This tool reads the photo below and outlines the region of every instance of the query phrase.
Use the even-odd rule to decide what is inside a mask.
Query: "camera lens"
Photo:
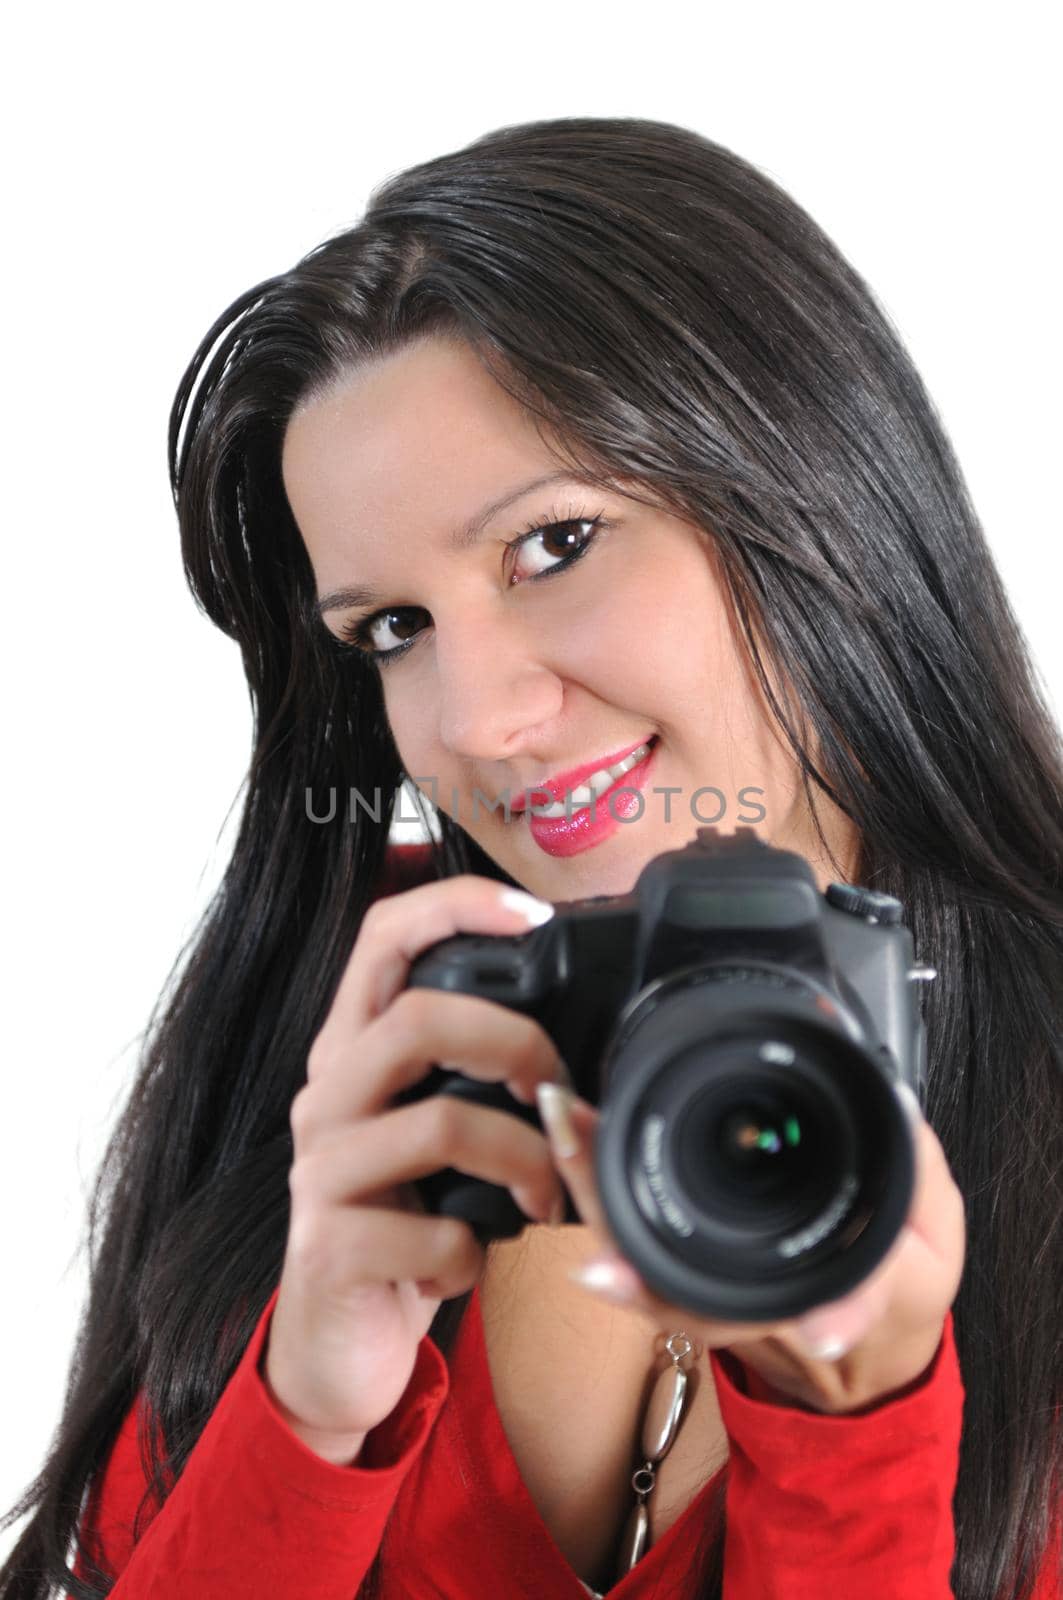
[[[671,1091],[683,1112],[674,1118],[665,1162],[676,1196],[707,1233],[740,1248],[770,1248],[812,1222],[827,1206],[850,1166],[854,1144],[852,1123],[821,1067],[805,1050],[777,1039],[734,1039],[701,1044],[678,1061]]]
[[[879,1262],[903,1221],[914,1176],[910,1133],[882,1063],[858,1038],[823,1019],[829,1013],[806,988],[770,973],[740,972],[737,976],[676,979],[660,987],[640,1014],[631,1013],[611,1043],[595,1167],[607,1217],[624,1253],[658,1295],[706,1315],[753,1321],[787,1317],[843,1294]]]
[[[720,1164],[728,1180],[763,1190],[780,1182],[789,1183],[794,1181],[807,1149],[802,1153],[800,1118],[784,1107],[780,1098],[764,1096],[753,1098],[719,1118],[707,1159]]]

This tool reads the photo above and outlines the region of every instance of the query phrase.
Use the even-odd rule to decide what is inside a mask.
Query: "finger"
[[[567,1073],[552,1040],[534,1019],[481,997],[417,988],[403,991],[384,1012],[336,1052],[327,1072],[321,1072],[305,1092],[300,1125],[307,1137],[386,1108],[400,1092],[423,1080],[433,1061],[481,1082],[505,1083],[516,1098],[530,1105],[538,1081],[566,1081]]]
[[[916,1141],[916,1182],[907,1225],[945,1265],[954,1269],[958,1254],[961,1261],[965,1245],[966,1226],[964,1198],[950,1168],[939,1138],[924,1117],[920,1116],[914,1130]]]
[[[448,1167],[509,1189],[517,1203],[533,1221],[547,1221],[563,1192],[545,1140],[533,1126],[503,1111],[474,1105],[451,1096],[432,1096],[411,1106],[401,1107],[349,1128],[303,1157],[293,1168],[293,1183],[310,1188],[317,1197],[336,1203],[364,1200]]]
[[[594,1140],[599,1117],[597,1110],[563,1087],[555,1084],[540,1083],[536,1091],[537,1105],[552,1157],[579,1216],[596,1237],[596,1246],[603,1251],[619,1253],[608,1226],[600,1200],[594,1170]]]
[[[953,1300],[962,1270],[964,1232],[962,1196],[954,1181],[937,1136],[921,1112],[912,1117],[915,1164],[913,1192],[906,1220],[886,1257],[851,1294],[821,1311],[857,1331],[856,1338],[865,1337],[889,1308],[894,1326],[915,1325],[938,1316]]]
[[[312,1209],[293,1213],[286,1254],[297,1266],[300,1274],[322,1294],[346,1295],[368,1284],[382,1284],[425,1279],[443,1286],[443,1297],[466,1291],[480,1276],[487,1255],[467,1224],[455,1218],[422,1215],[368,1206]]]
[[[311,1055],[316,1069],[327,1065],[332,1044],[350,1039],[380,1013],[403,987],[412,961],[431,945],[462,932],[518,936],[549,919],[554,908],[528,895],[470,873],[439,882],[426,884],[377,901],[369,906],[323,1027]]]

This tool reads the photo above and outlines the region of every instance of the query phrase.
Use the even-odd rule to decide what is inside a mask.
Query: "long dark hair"
[[[795,201],[746,162],[688,129],[643,119],[564,118],[503,128],[379,185],[362,221],[239,297],[211,327],[181,380],[170,420],[170,463],[187,577],[198,604],[241,647],[254,713],[254,745],[238,839],[224,880],[155,1011],[132,1094],[103,1161],[89,1212],[91,1282],[59,1428],[45,1467],[5,1522],[36,1508],[0,1578],[2,1600],[45,1597],[57,1583],[84,1600],[109,1593],[109,1581],[75,1582],[66,1564],[83,1497],[137,1391],[144,1390],[166,1442],[153,1464],[160,1496],[180,1474],[279,1276],[287,1232],[291,1103],[382,865],[400,767],[373,667],[341,656],[311,612],[314,576],[283,491],[279,462],[285,426],[297,402],[363,360],[427,334],[461,338],[579,472],[636,481],[659,503],[712,532],[743,641],[812,797],[826,793],[858,826],[865,881],[904,900],[919,955],[939,969],[924,1003],[929,1039],[927,1112],[967,1201],[968,1259],[954,1315],[967,1400],[955,1513],[957,1600],[1021,1600],[1043,1555],[1059,1474],[1061,1133],[1063,1003],[1063,761],[1060,740],[940,421],[893,328],[863,281]],[[435,870],[506,875],[445,815]],[[380,794],[380,809],[310,824],[304,792]],[[447,1349],[466,1297],[443,1305],[431,1331]],[[798,708],[775,697],[769,670],[783,662]],[[719,1552],[706,1551],[703,1595],[720,1595]]]

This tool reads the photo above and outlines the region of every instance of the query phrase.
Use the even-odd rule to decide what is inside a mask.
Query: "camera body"
[[[535,1018],[554,1041],[581,1097],[600,1108],[593,1161],[603,1209],[616,1245],[657,1295],[705,1317],[756,1322],[792,1317],[849,1292],[881,1262],[906,1218],[914,1184],[914,1141],[897,1085],[905,1082],[922,1102],[926,1053],[912,941],[899,900],[858,886],[832,883],[823,895],[802,856],[767,845],[747,826],[728,836],[704,826],[686,847],[661,854],[644,867],[631,894],[558,903],[551,921],[519,937],[459,935],[432,946],[413,963],[407,984],[481,996]],[[462,1217],[482,1241],[513,1236],[528,1223],[506,1189],[446,1168],[416,1184],[426,1210]],[[403,1099],[439,1092],[462,1095],[540,1124],[536,1108],[523,1106],[505,1089],[435,1067]]]

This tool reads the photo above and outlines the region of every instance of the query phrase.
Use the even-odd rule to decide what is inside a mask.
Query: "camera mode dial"
[[[828,903],[839,909],[883,925],[897,925],[903,920],[904,910],[902,902],[895,897],[859,886],[840,883],[830,883],[825,892]]]

